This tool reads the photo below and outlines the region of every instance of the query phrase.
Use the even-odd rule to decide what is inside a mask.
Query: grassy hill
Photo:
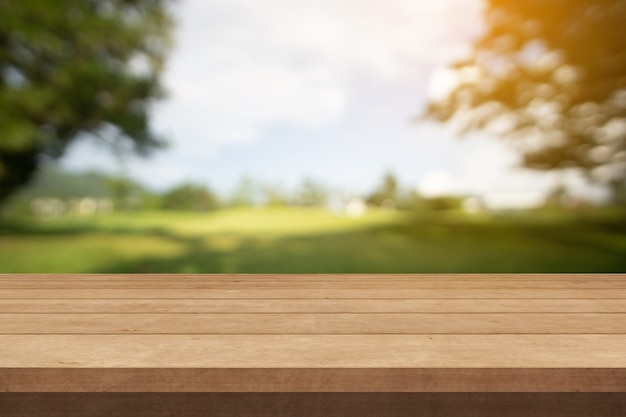
[[[157,212],[119,214],[85,219],[64,219],[10,224],[0,227],[0,273],[134,272],[198,273],[205,272],[279,273],[331,273],[506,272],[626,272],[626,224],[622,218],[595,217],[591,218],[506,217],[500,218],[470,217],[459,215],[418,216],[400,212],[371,211],[357,219],[316,209],[278,208],[271,209],[248,208],[225,210],[207,213]]]

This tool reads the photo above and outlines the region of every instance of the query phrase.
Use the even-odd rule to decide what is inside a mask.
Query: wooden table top
[[[0,391],[231,392],[585,392],[626,392],[626,274],[512,275],[385,275],[0,275]]]

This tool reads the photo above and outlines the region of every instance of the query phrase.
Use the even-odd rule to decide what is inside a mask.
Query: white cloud
[[[464,192],[461,187],[460,181],[451,172],[443,170],[431,172],[423,176],[418,183],[417,187],[420,193],[426,197],[434,197],[459,194]]]
[[[530,170],[521,167],[519,154],[496,138],[474,135],[465,142],[456,142],[459,158],[458,163],[448,169],[435,170],[424,175],[418,182],[416,187],[419,192],[428,197],[461,194],[459,195],[501,196],[508,198],[516,198],[537,199],[546,194],[559,184],[565,185],[572,195],[599,201],[605,200],[607,196],[606,189],[591,184],[583,178],[579,172],[573,171],[563,172]],[[454,138],[447,138],[449,142]]]
[[[151,184],[164,185],[189,178],[200,179],[207,177],[208,167],[226,154],[234,155],[225,145],[250,143],[268,138],[271,128],[296,127],[310,137],[310,130],[325,128],[323,135],[343,139],[358,134],[360,143],[379,143],[402,129],[397,126],[419,111],[420,90],[414,86],[422,84],[426,90],[426,78],[431,69],[443,65],[466,48],[469,37],[476,33],[478,16],[482,7],[482,0],[267,0],[180,0],[178,4],[179,26],[174,50],[169,60],[164,80],[171,96],[156,108],[152,118],[155,130],[168,138],[170,145],[166,152],[148,161],[129,164],[133,174]],[[77,150],[66,157],[66,165],[76,168],[99,165],[113,167],[113,163],[99,152]],[[406,95],[415,95],[415,103],[407,101]],[[95,158],[101,158],[99,163],[88,163]],[[211,171],[213,177],[225,174]],[[392,91],[387,96],[380,91]]]
[[[447,68],[445,69],[440,69],[433,72],[429,80],[428,87],[428,97],[433,100],[437,101],[445,99],[453,90],[459,86],[459,79],[455,70]]]
[[[252,141],[261,136],[266,128],[280,123],[308,127],[323,126],[338,120],[350,104],[350,85],[360,74],[374,82],[402,78],[414,80],[427,62],[429,66],[449,60],[451,52],[463,44],[476,22],[469,17],[479,14],[481,1],[456,1],[398,0],[383,2],[375,0],[187,0],[180,3],[180,18],[177,45],[165,78],[171,98],[160,108],[155,126],[160,130],[174,132],[173,148],[181,152],[208,153],[219,143]]]
[[[461,145],[464,151],[460,153],[459,163],[450,171],[440,171],[427,174],[418,185],[418,188],[430,196],[450,194],[468,194],[481,195],[495,193],[526,193],[547,192],[555,183],[555,174],[547,174],[543,172],[533,171],[521,168],[519,164],[519,155],[507,147],[495,138],[487,138],[473,137]]]
[[[497,138],[485,138],[473,137],[468,139],[472,141],[470,149],[463,153],[463,157],[459,168],[464,188],[471,193],[480,194],[490,192],[503,193],[518,192],[533,192],[546,190],[553,186],[554,178],[541,172],[524,169],[520,167],[520,155],[509,148]]]

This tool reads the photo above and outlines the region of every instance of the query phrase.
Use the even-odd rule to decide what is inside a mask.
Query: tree
[[[379,206],[388,205],[393,205],[394,209],[397,205],[398,201],[398,182],[395,176],[391,173],[385,173],[382,183],[377,190],[375,190],[367,199],[368,204],[374,204]]]
[[[169,36],[172,24],[168,11],[169,0],[74,0],[58,1],[36,0],[0,0],[0,204],[31,179],[45,156],[59,158],[74,140],[94,136],[120,152],[134,151],[144,154],[164,143],[150,130],[148,115],[151,104],[164,95],[158,78],[169,46]]]
[[[444,99],[430,102],[426,114],[439,121],[455,121],[464,132],[476,129],[490,129],[505,138],[521,153],[524,167],[541,170],[578,170],[593,182],[610,186],[616,199],[625,188],[626,174],[626,24],[626,0],[488,0],[485,14],[486,32],[476,40],[471,58],[455,63],[451,69],[456,77],[456,85]]]
[[[270,184],[262,187],[262,191],[264,199],[265,206],[270,207],[279,207],[288,206],[290,202],[289,196],[287,194],[279,185],[274,185]]]
[[[204,211],[216,209],[220,207],[220,202],[216,195],[203,185],[188,183],[184,183],[171,189],[163,195],[162,200],[163,208],[177,210]]]
[[[244,175],[239,181],[235,189],[231,198],[230,205],[233,207],[248,207],[253,206],[256,202],[257,198],[257,186],[251,177]]]
[[[121,211],[127,211],[139,208],[143,205],[143,197],[149,197],[150,193],[140,184],[125,175],[118,175],[107,177],[106,185],[113,202],[115,209]]]
[[[328,190],[321,184],[314,180],[306,177],[295,192],[294,201],[296,205],[307,207],[322,207],[326,205],[328,201]]]

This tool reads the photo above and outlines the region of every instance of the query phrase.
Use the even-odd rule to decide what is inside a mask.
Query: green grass
[[[328,273],[491,272],[626,272],[626,223],[623,217],[562,217],[532,216],[491,218],[456,215],[434,216],[371,211],[357,220],[317,209],[256,209],[252,208],[203,213],[162,212],[119,214],[88,219],[68,219],[6,224],[0,227],[0,273],[154,272]]]

